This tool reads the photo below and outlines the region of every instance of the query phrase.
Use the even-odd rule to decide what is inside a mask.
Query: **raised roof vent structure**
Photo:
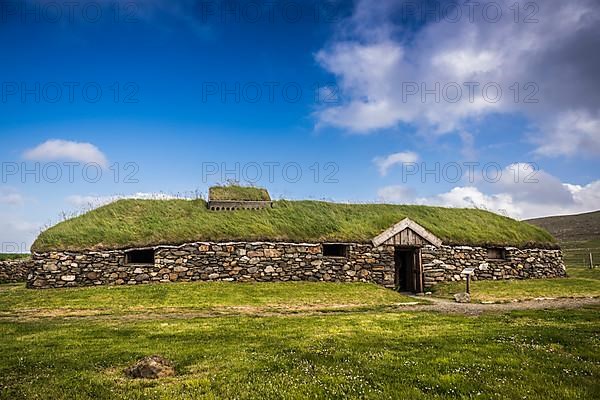
[[[209,195],[208,208],[213,211],[229,211],[241,209],[252,209],[256,210],[266,208],[273,208],[273,203],[267,190],[262,188],[240,186],[236,185],[228,185],[226,186],[214,186],[209,189]]]

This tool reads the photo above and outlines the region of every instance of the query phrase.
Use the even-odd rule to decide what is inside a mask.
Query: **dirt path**
[[[429,305],[420,305],[401,307],[402,309],[418,311],[432,311],[446,313],[473,315],[479,315],[483,313],[494,312],[506,312],[518,310],[562,309],[572,309],[590,306],[595,306],[600,305],[600,298],[568,298],[550,299],[528,300],[515,302],[505,303],[484,304],[478,303],[457,303],[451,300],[427,297],[426,300],[434,303]],[[415,300],[420,298],[415,296]]]
[[[273,307],[218,307],[205,309],[173,308],[116,310],[106,309],[70,309],[66,308],[50,309],[28,309],[0,312],[0,320],[19,321],[60,318],[65,319],[114,320],[134,321],[145,320],[207,318],[241,316],[272,317],[277,316],[299,317],[316,315],[370,312],[435,312],[476,316],[486,313],[501,313],[519,310],[561,309],[572,309],[593,306],[600,306],[600,298],[571,298],[531,300],[507,303],[489,304],[461,304],[447,299],[415,297],[415,302],[411,303],[372,307],[339,304],[333,307],[313,306]],[[431,304],[417,304],[417,301],[427,300]]]

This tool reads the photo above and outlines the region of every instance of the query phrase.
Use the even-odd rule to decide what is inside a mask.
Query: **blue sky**
[[[452,2],[363,1],[229,2],[214,1],[78,2],[71,17],[67,2],[32,1],[3,3],[0,13],[2,93],[0,99],[0,232],[1,251],[26,250],[41,228],[69,215],[123,196],[152,197],[187,196],[228,178],[269,188],[274,197],[326,199],[337,201],[411,203],[484,208],[518,218],[589,211],[600,208],[600,93],[598,56],[600,7],[594,1],[546,2],[530,10],[524,2],[516,15],[507,0],[493,3],[503,14],[496,19],[485,1],[472,15],[458,3],[462,17],[451,17]],[[472,101],[467,95],[468,83],[475,83]],[[502,91],[501,98],[492,98],[498,86]],[[63,177],[54,180],[56,169]]]

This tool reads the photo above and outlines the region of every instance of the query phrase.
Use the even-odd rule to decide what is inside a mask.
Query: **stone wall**
[[[441,246],[437,248],[430,246],[425,246],[421,252],[424,275],[424,282],[426,287],[431,287],[439,282],[465,280],[466,276],[460,274],[464,268],[474,268],[473,280],[518,279],[562,277],[566,276],[566,271],[562,258],[562,250],[530,249],[520,249],[512,247],[504,247],[505,259],[487,259],[487,248],[463,246]]]
[[[25,282],[27,278],[30,267],[31,269],[32,263],[28,257],[27,259],[20,259],[12,260],[0,261],[0,283],[6,283]]]
[[[99,285],[108,284],[113,285],[184,281],[236,281],[240,282],[283,281],[372,282],[391,288],[394,284],[394,247],[377,248],[366,244],[349,244],[348,257],[327,257],[322,255],[322,246],[318,244],[259,243],[195,243],[176,247],[160,246],[156,248],[154,265],[126,265],[124,251],[89,252],[84,253],[60,252],[34,254],[35,267],[28,280],[28,287],[41,288]]]
[[[128,285],[158,282],[197,281],[220,281],[253,282],[282,281],[371,282],[388,287],[394,287],[394,246],[375,247],[369,244],[349,244],[348,257],[323,257],[321,244],[305,244],[260,242],[210,243],[203,242],[176,246],[159,246],[155,248],[155,264],[127,264],[124,250],[80,253],[70,252],[53,252],[33,255],[34,266],[28,278],[28,287],[39,288],[105,285]],[[460,272],[467,267],[475,268],[475,279],[540,278],[566,276],[560,250],[550,250],[505,248],[506,260],[487,260],[487,249],[476,247],[425,246],[421,251],[425,286],[430,287],[440,282],[464,279]]]

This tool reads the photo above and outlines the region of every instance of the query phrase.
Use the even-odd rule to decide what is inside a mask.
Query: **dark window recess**
[[[487,251],[487,258],[490,259],[495,259],[502,260],[506,258],[506,254],[505,249],[501,248],[488,248]]]
[[[334,257],[347,257],[348,255],[348,245],[342,244],[323,244],[323,256]]]
[[[126,253],[126,264],[154,264],[154,249],[145,249],[143,250],[133,250]]]

